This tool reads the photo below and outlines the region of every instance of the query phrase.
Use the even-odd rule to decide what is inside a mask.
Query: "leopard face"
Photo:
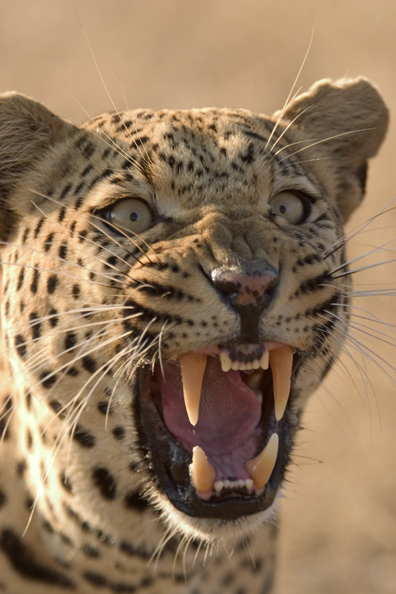
[[[343,224],[363,196],[367,159],[374,156],[385,134],[388,113],[376,90],[364,79],[321,83],[293,101],[286,110],[269,118],[245,110],[137,111],[101,115],[79,128],[63,122],[32,101],[15,94],[2,97],[0,109],[2,218],[3,330],[13,379],[15,407],[10,423],[17,453],[25,463],[24,480],[37,514],[53,531],[78,544],[85,528],[121,544],[135,529],[137,519],[126,515],[125,508],[153,509],[170,533],[210,542],[251,534],[273,514],[305,403],[337,359],[348,327],[348,281],[336,274],[344,265]],[[147,546],[144,534],[138,545]]]

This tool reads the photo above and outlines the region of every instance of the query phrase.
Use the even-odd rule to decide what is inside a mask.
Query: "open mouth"
[[[215,345],[192,351],[180,356],[177,361],[166,361],[156,364],[152,370],[148,365],[140,368],[134,387],[140,396],[136,400],[139,411],[141,444],[145,450],[158,487],[164,491],[175,507],[192,516],[211,517],[229,519],[262,511],[271,505],[282,477],[290,445],[286,409],[290,394],[291,378],[295,365],[292,348],[284,343],[269,342],[262,344],[244,344],[232,346]]]

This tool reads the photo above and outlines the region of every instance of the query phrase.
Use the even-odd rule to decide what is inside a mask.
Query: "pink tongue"
[[[155,367],[155,378],[159,385],[162,397],[163,414],[165,423],[170,432],[184,442],[185,447],[191,451],[194,446],[198,445],[203,448],[206,454],[221,455],[244,446],[258,424],[261,416],[261,407],[256,395],[242,380],[239,371],[231,371],[224,373],[221,369],[219,360],[213,357],[208,357],[203,381],[198,423],[194,428],[189,422],[184,402],[180,368],[177,364],[164,363],[164,377],[159,366]]]

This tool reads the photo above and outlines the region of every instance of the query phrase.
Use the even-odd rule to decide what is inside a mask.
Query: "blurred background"
[[[282,107],[302,63],[314,29],[313,43],[297,86],[305,90],[319,78],[365,75],[377,84],[391,109],[396,105],[396,2],[392,0],[199,0],[0,0],[0,90],[18,90],[40,101],[56,113],[77,123],[105,110],[142,107],[182,108],[208,106],[242,107],[269,113]],[[395,594],[396,586],[396,395],[393,369],[396,320],[394,297],[373,296],[357,299],[351,340],[365,343],[368,355],[362,357],[350,342],[347,354],[311,401],[304,418],[306,430],[302,432],[282,504],[278,594]],[[371,217],[396,197],[396,130],[392,119],[388,136],[378,158],[371,163],[366,203],[349,224],[349,230]],[[379,217],[351,241],[350,255],[357,256],[396,238],[396,216],[392,210]],[[396,288],[396,267],[391,263],[356,274],[355,285],[359,291]],[[355,266],[395,259],[393,242],[381,254],[358,262]]]

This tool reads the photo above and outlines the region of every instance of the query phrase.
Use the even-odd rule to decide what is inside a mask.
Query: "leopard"
[[[347,257],[344,226],[364,197],[368,160],[376,155],[388,129],[388,110],[377,88],[364,77],[317,81],[307,92],[294,95],[272,116],[231,108],[112,110],[77,126],[57,116],[38,102],[14,91],[0,95],[0,194],[2,373],[0,417],[0,592],[8,594],[79,593],[268,594],[275,589],[279,501],[286,483],[305,405],[339,357],[347,336],[352,286]]]

